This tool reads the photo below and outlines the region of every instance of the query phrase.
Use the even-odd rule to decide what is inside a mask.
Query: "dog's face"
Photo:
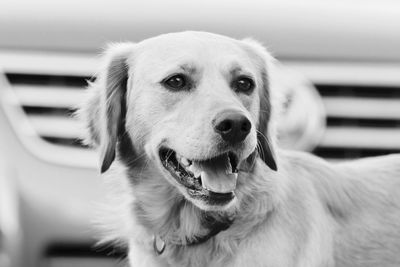
[[[104,133],[100,135],[100,142],[103,152],[103,171],[107,170],[114,158],[115,144],[124,134],[129,136],[137,156],[143,155],[157,166],[161,177],[177,188],[182,195],[201,209],[208,210],[222,210],[230,206],[235,200],[236,183],[241,171],[250,171],[255,157],[258,145],[264,154],[266,162],[272,169],[276,169],[272,148],[267,136],[267,124],[270,112],[266,60],[267,54],[257,44],[234,40],[226,37],[204,33],[191,33],[187,32],[160,36],[140,43],[121,47],[118,52],[112,52],[106,76],[99,81],[105,83],[104,107],[105,120]]]

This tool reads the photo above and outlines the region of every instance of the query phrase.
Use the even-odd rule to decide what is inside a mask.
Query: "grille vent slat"
[[[315,86],[322,96],[327,112],[327,129],[325,134],[319,145],[314,151],[315,154],[329,158],[354,158],[383,155],[387,154],[400,152],[400,86],[374,86],[337,84],[329,85],[324,84],[320,85]]]
[[[327,119],[327,125],[331,126],[332,127],[338,126],[347,127],[359,127],[364,128],[362,127],[381,128],[395,128],[400,127],[400,120],[394,119],[382,119],[360,118],[353,118],[341,117],[329,116]]]
[[[383,128],[375,128],[367,127],[363,128],[359,127],[336,127],[329,126],[322,140],[321,141],[320,146],[327,147],[346,147],[372,149],[400,149],[400,128],[395,129],[389,128],[381,129]]]
[[[11,84],[28,85],[40,85],[57,86],[81,88],[87,86],[87,81],[91,80],[91,77],[85,76],[62,75],[50,74],[41,74],[19,73],[7,73],[7,78]]]
[[[34,127],[37,131],[40,136],[45,137],[50,137],[64,139],[83,139],[83,134],[81,130],[79,130],[83,128],[76,119],[68,117],[54,116],[48,115],[44,116],[40,115],[28,115]]]
[[[338,96],[329,96],[323,98],[324,103],[327,111],[330,117],[350,118],[371,119],[395,119],[400,121],[400,97],[396,99],[390,98],[369,98],[345,97],[340,95]],[[380,93],[374,93],[378,95]]]
[[[341,96],[367,98],[399,98],[400,100],[400,87],[394,86],[371,86],[373,85],[366,86],[338,84],[331,85],[323,84],[318,84],[317,89],[323,97],[328,96]]]
[[[82,90],[82,87],[72,88],[74,87],[66,87],[48,86],[16,85],[15,84],[14,89],[21,103],[25,107],[32,107],[55,108],[60,108],[72,110],[76,109],[78,102],[77,100],[83,99],[86,93]]]
[[[312,152],[321,157],[329,159],[352,159],[366,157],[378,156],[390,154],[395,153],[399,153],[400,151],[396,149],[375,149],[367,148],[369,149],[360,148],[338,147],[318,147]]]

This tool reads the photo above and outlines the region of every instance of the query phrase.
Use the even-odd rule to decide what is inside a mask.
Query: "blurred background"
[[[280,147],[309,151],[330,161],[335,161],[400,152],[400,2],[395,0],[360,0],[248,1],[208,0],[196,1],[60,0],[39,0],[33,1],[1,0],[0,5],[0,267],[37,266],[123,266],[124,249],[108,246],[95,249],[96,235],[92,225],[96,203],[103,199],[105,191],[98,174],[96,153],[81,144],[82,130],[78,121],[70,116],[83,97],[87,82],[98,68],[99,54],[108,42],[137,41],[163,33],[187,30],[211,31],[237,38],[252,37],[262,42],[282,63],[279,75],[279,89],[284,96],[284,108],[279,115],[278,131]]]

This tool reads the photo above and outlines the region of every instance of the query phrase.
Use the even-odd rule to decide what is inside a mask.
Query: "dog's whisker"
[[[107,105],[105,106],[108,106],[112,100],[115,94],[120,92],[117,90],[113,90],[107,97],[105,101]]]
[[[146,153],[145,152],[140,155],[131,160],[129,160],[125,163],[129,165],[130,165],[141,159],[146,156]]]
[[[169,150],[167,156],[166,155],[166,159],[168,162],[171,156],[172,156],[173,152],[172,150]]]
[[[143,165],[143,167],[142,167],[138,177],[142,177],[142,175],[144,171],[148,166],[150,161],[149,159],[146,159],[145,163]]]
[[[270,110],[266,110],[260,109],[259,112],[266,113],[270,113]]]
[[[266,138],[265,134],[258,130],[255,131],[260,134],[263,138],[267,140],[267,136]]]
[[[264,149],[259,140],[257,140],[257,147],[259,154],[263,157],[261,158],[265,158],[265,153]],[[257,132],[261,138],[262,138],[266,141],[264,142],[268,142],[268,140],[266,136],[261,132],[258,129]]]
[[[264,156],[264,151],[261,144],[260,144],[258,140],[257,144],[257,148],[256,146],[259,155],[261,155],[261,158],[264,158],[265,154]]]

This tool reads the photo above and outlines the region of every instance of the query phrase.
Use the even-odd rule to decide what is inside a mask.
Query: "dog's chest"
[[[282,267],[289,266],[293,266],[294,262],[292,257],[289,255],[294,254],[289,252],[290,245],[289,240],[284,240],[287,238],[276,238],[270,239],[264,235],[260,234],[248,239],[241,243],[231,261],[227,266],[239,267],[241,266],[264,267],[272,267],[277,266]]]
[[[202,267],[206,266],[211,267],[241,267],[245,266],[260,267],[278,266],[282,267],[289,266],[293,266],[293,259],[289,257],[290,253],[283,247],[287,248],[288,244],[283,244],[282,238],[273,238],[274,243],[266,242],[265,235],[255,235],[242,242],[234,249],[233,253],[227,253],[217,249],[213,246],[203,246],[187,251],[182,251],[178,257],[176,253],[167,253],[162,255],[158,255],[153,251],[131,244],[129,255],[130,267],[167,267],[174,266],[197,267]]]

